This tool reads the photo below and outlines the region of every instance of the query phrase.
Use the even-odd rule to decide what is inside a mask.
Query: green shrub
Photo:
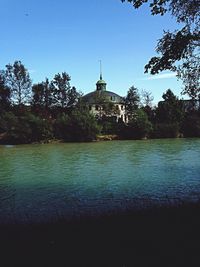
[[[52,132],[51,125],[45,120],[41,118],[30,113],[27,113],[22,116],[19,116],[19,117],[15,115],[11,112],[6,112],[2,118],[1,119],[0,125],[1,131],[6,133],[4,139],[0,141],[3,143],[16,144],[24,144],[34,142],[36,142],[47,139],[52,138]]]
[[[182,130],[184,137],[200,137],[200,115],[198,113],[194,113],[192,114],[188,114],[190,115],[186,116],[182,126]]]
[[[152,133],[152,137],[155,138],[175,138],[179,136],[179,127],[178,123],[158,123],[154,125],[154,128]]]
[[[57,118],[57,119],[54,124],[54,128],[55,136],[66,141],[91,141],[96,139],[96,135],[100,132],[100,127],[99,127],[95,118],[87,109],[74,109],[71,113],[70,115],[63,114]]]

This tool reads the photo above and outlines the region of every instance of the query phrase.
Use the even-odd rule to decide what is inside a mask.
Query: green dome
[[[102,80],[98,80],[96,84],[106,84],[106,82],[105,81],[101,79]]]
[[[113,102],[111,103],[120,104],[124,104],[124,99],[120,96],[113,92],[109,91],[100,91],[100,96],[102,96],[106,98],[107,100]],[[97,100],[99,95],[98,91],[94,91],[90,93],[89,93],[82,97],[82,99],[85,103],[90,104],[97,104]]]

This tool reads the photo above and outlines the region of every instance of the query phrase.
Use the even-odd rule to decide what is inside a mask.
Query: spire
[[[102,80],[102,61],[100,60],[99,59],[100,63],[100,80]]]
[[[99,60],[100,64],[100,79],[101,80],[97,81],[96,86],[96,90],[99,91],[106,91],[106,83],[102,78],[102,62],[103,61]]]

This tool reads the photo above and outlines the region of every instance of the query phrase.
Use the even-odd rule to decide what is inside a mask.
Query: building
[[[109,91],[106,90],[106,83],[102,78],[102,74],[100,74],[100,79],[97,81],[96,86],[96,90],[85,95],[82,99],[89,107],[89,109],[97,118],[108,117],[115,119],[117,121],[122,120],[123,122],[127,122],[127,118],[126,114],[125,103],[124,98],[120,96],[113,92]]]

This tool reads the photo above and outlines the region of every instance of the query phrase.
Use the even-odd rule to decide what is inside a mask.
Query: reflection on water
[[[199,201],[200,191],[200,139],[172,139],[167,140],[127,141],[99,142],[94,143],[38,145],[6,146],[0,146],[0,222],[38,222],[62,217],[69,218],[90,214],[99,214],[133,208],[139,208],[154,205],[161,205],[166,202],[183,201]]]

